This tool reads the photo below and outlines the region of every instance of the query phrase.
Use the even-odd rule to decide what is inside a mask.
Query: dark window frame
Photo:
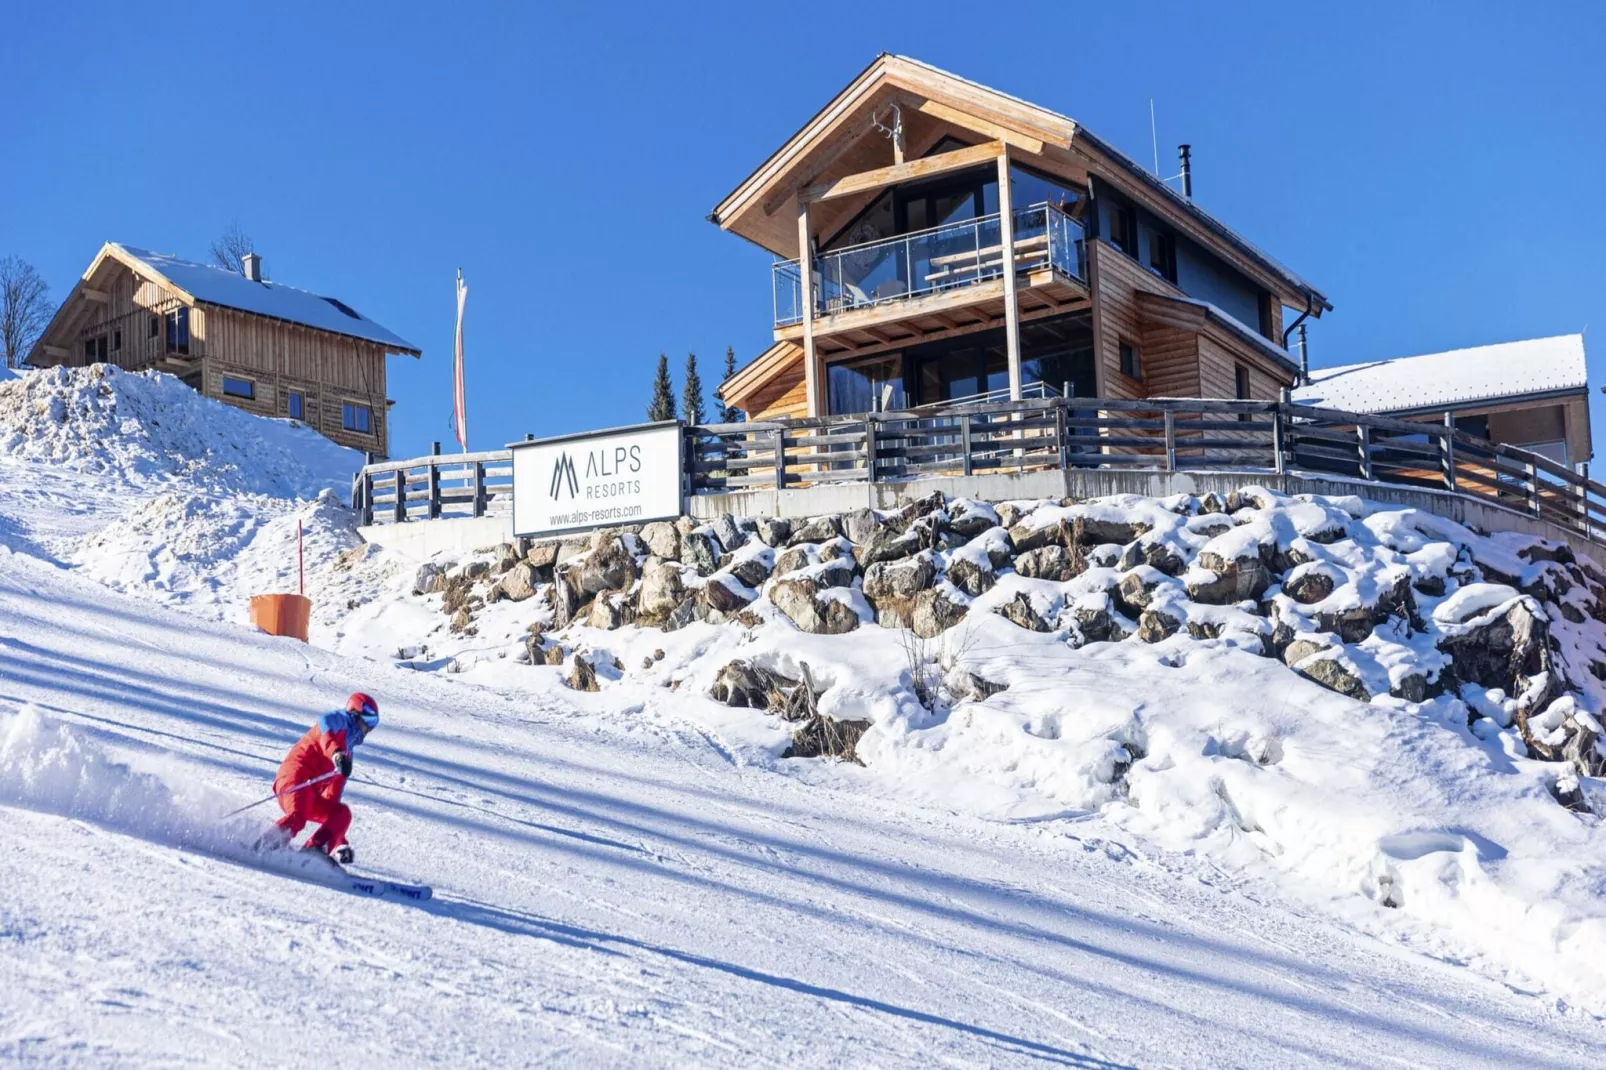
[[[287,415],[291,418],[300,421],[304,421],[304,413],[305,409],[304,392],[297,390],[291,390],[286,392]]]
[[[1138,218],[1136,208],[1111,198],[1108,203],[1107,211],[1110,221],[1108,240],[1110,244],[1132,258],[1137,259],[1139,245],[1138,232]],[[1121,223],[1121,234],[1117,235],[1117,220]]]
[[[1149,266],[1151,271],[1175,286],[1178,280],[1176,242],[1175,236],[1168,231],[1152,227],[1149,232]]]
[[[160,336],[162,327],[162,317],[158,315],[151,315],[149,318],[148,338],[156,338]]]
[[[189,310],[187,306],[166,314],[166,352],[189,355],[191,346],[189,316]]]
[[[1142,367],[1141,348],[1137,343],[1125,338],[1119,338],[1118,343],[1118,363],[1121,374],[1135,381],[1142,381]]]
[[[373,410],[371,406],[345,400],[342,404],[342,430],[353,433],[375,435],[374,429]],[[356,418],[361,414],[361,419]]]
[[[246,400],[256,400],[255,388],[256,384],[254,380],[238,376],[223,375],[221,379],[223,396],[238,398]],[[243,392],[237,389],[231,389],[231,384],[241,385],[245,388]]]

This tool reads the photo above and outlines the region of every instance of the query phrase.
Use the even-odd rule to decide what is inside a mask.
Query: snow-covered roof
[[[1447,406],[1462,406],[1474,402],[1588,389],[1583,335],[1575,334],[1476,347],[1446,352],[1312,370],[1310,383],[1293,390],[1293,399],[1299,403],[1361,413],[1405,412]]]
[[[382,344],[396,350],[418,354],[418,348],[339,300],[275,282],[255,282],[234,271],[118,243],[109,243],[113,248],[141,264],[198,302],[213,304]]]

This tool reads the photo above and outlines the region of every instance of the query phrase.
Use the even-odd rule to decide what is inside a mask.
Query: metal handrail
[[[1001,232],[1001,212],[993,213],[814,254],[809,288],[817,315],[896,302],[920,295],[970,285],[1003,275],[1002,237],[983,239],[983,231]],[[1084,227],[1049,201],[1014,209],[1013,255],[1018,261],[1022,244],[1042,238],[1043,250],[1031,261],[1016,271],[1053,267],[1078,280],[1086,281]],[[772,310],[777,328],[802,321],[803,282],[800,258],[775,261],[772,266]],[[883,296],[873,296],[864,290],[872,275],[890,263],[892,271],[872,289],[877,290],[892,283],[898,289]],[[849,281],[843,267],[851,260],[870,262],[870,267],[852,272],[855,278]],[[964,246],[966,237],[970,247],[944,253],[935,251],[954,243]],[[918,258],[915,249],[923,243],[934,248]],[[938,260],[950,261],[934,272],[926,271]],[[974,264],[963,263],[965,254],[973,255]],[[998,247],[996,266],[989,250]]]

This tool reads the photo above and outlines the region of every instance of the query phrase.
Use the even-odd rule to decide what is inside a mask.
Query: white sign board
[[[677,517],[681,513],[682,465],[682,434],[678,423],[658,423],[614,430],[509,444],[513,460],[513,526],[516,537],[538,537]]]

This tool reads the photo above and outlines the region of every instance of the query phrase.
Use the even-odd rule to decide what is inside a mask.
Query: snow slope
[[[340,499],[357,458],[291,424],[248,417],[156,377],[93,369],[0,383],[0,889],[0,1062],[118,1065],[502,1064],[607,1065],[1593,1066],[1604,1044],[1601,823],[1558,807],[1546,787],[1556,768],[1521,757],[1507,730],[1471,732],[1458,699],[1355,703],[1243,649],[1245,637],[1071,646],[978,611],[951,653],[1009,690],[934,718],[912,703],[899,633],[867,624],[848,636],[805,636],[785,625],[567,631],[562,642],[599,663],[600,694],[568,691],[558,669],[519,663],[535,603],[497,603],[478,613],[475,634],[449,634],[438,596],[413,596],[413,570],[358,542]],[[218,817],[265,792],[278,758],[313,717],[356,686],[380,695],[386,723],[358,756],[353,837],[362,863],[437,887],[429,905],[376,903],[240,864],[266,816]],[[780,758],[792,735],[784,721],[707,698],[714,673],[735,655],[791,672],[806,659],[827,685],[823,710],[876,722],[860,749],[868,767]],[[1326,557],[1336,610],[1399,556],[1415,569],[1448,571],[1460,539],[1527,583],[1510,545],[1336,500],[1293,504],[1267,524],[1364,523],[1361,557]],[[292,586],[296,520],[308,529],[309,592],[319,601],[311,647],[241,628],[249,594]],[[1422,611],[1443,626],[1509,602],[1509,587],[1454,582]],[[1007,574],[985,599],[1026,594],[1043,613],[1068,608],[1086,592]],[[1357,670],[1386,688],[1409,643],[1345,647]],[[1404,904],[1384,909],[1384,877]]]
[[[1259,1066],[1324,1065],[1587,1066],[1606,1037],[1598,1020],[1280,903],[1193,860],[1144,852],[1096,821],[1003,824],[863,790],[874,774],[859,767],[743,760],[665,707],[662,691],[512,696],[450,677],[354,660],[138,601],[25,556],[9,556],[0,570],[0,801],[7,830],[0,865],[0,1062],[120,1065],[366,1066],[418,1062],[566,1065],[862,1065]],[[362,859],[435,885],[437,900],[421,906],[372,902],[237,865],[224,858],[249,830],[214,815],[259,793],[278,756],[317,711],[358,683],[384,696],[385,725],[359,753],[354,839]]]

